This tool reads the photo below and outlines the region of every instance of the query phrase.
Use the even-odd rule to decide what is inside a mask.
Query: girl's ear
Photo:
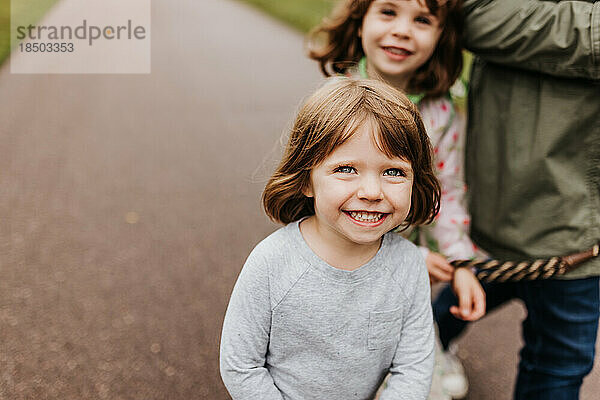
[[[307,197],[312,198],[310,197],[314,197],[314,195],[310,181],[302,188],[302,193]]]
[[[312,184],[310,181],[310,174],[309,177],[304,185],[302,185],[302,194],[306,196],[307,197],[315,197],[315,195],[313,192],[312,188]]]

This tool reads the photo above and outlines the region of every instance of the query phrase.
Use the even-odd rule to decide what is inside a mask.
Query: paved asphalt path
[[[301,36],[248,7],[226,0],[153,1],[152,50],[152,75],[11,75],[6,62],[0,73],[0,399],[228,399],[218,373],[218,346],[222,320],[229,295],[246,255],[259,240],[276,228],[260,211],[259,195],[279,153],[278,137],[286,130],[302,97],[319,84],[318,67],[303,57]],[[474,326],[462,341],[461,352],[472,380],[471,399],[509,399],[519,343],[518,325],[525,313],[514,303]],[[598,368],[585,384],[583,400],[591,400],[600,388]],[[64,0],[56,11],[68,12],[68,0]]]

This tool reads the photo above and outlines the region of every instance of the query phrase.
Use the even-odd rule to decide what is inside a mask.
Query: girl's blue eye
[[[404,177],[405,175],[404,171],[402,169],[396,168],[391,168],[384,171],[384,175],[388,176],[399,177]]]
[[[380,10],[381,14],[388,16],[395,16],[396,14],[394,10],[393,9],[389,9],[385,8]]]
[[[334,170],[335,172],[346,173],[351,173],[355,172],[355,169],[353,167],[349,166],[339,166]]]

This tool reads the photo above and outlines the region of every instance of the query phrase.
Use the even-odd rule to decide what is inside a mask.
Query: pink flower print
[[[444,168],[444,162],[442,161],[437,164],[438,169],[440,169],[440,170]]]
[[[441,108],[445,113],[448,109],[448,108],[446,104],[447,103],[443,103],[441,106]]]
[[[452,137],[454,142],[456,142],[458,139],[458,133],[456,132],[454,132]]]

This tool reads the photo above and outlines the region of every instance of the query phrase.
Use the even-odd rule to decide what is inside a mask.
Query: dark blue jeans
[[[490,284],[484,284],[488,312],[509,300],[515,298],[522,300],[527,308],[528,314],[522,325],[525,346],[520,350],[520,363],[514,398],[518,400],[575,400],[579,398],[579,392],[583,379],[592,370],[600,309],[599,292],[599,277],[593,277],[579,280],[544,280],[525,282]],[[439,295],[433,304],[434,316],[439,328],[440,339],[444,348],[463,331],[468,323],[453,317],[448,310],[451,305],[457,304],[457,300],[450,288],[446,287]]]

